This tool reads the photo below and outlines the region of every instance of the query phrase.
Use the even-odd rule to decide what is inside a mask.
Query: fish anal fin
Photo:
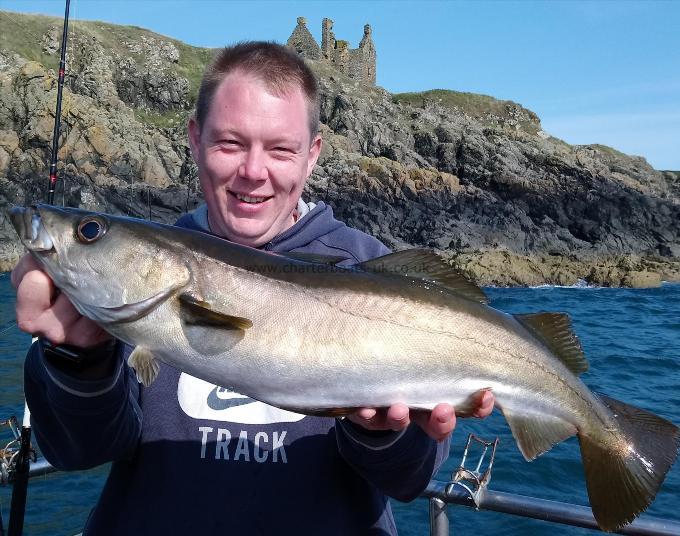
[[[584,433],[579,433],[579,439],[589,498],[593,513],[600,527],[606,531],[616,531],[631,522],[650,505],[662,484],[666,474],[675,460],[680,443],[680,430],[670,422],[649,412],[626,404],[603,395],[599,395],[604,404],[610,409],[619,430],[612,433],[616,439],[604,442],[595,440]]]
[[[241,330],[245,330],[251,328],[253,324],[249,319],[226,314],[217,310],[209,303],[189,293],[183,293],[179,297],[182,318],[185,323],[204,326],[217,326],[228,329]]]
[[[513,316],[535,336],[548,347],[557,358],[571,371],[576,375],[580,375],[588,370],[588,363],[585,357],[579,340],[573,330],[569,316],[565,313],[549,312],[541,312],[532,314],[517,314]]]
[[[485,387],[471,394],[462,402],[457,403],[455,407],[455,413],[457,417],[470,417],[474,415],[475,411],[479,408],[484,396],[485,392],[493,392],[492,387]]]
[[[574,425],[555,416],[542,414],[527,414],[516,412],[503,408],[503,413],[510,427],[519,449],[526,460],[530,461],[549,450],[556,444],[576,434],[577,430]]]
[[[436,284],[451,292],[477,302],[488,304],[488,298],[478,286],[461,273],[452,267],[442,258],[434,252],[424,249],[409,249],[362,262],[357,267],[362,270],[370,272],[403,276]]]
[[[147,388],[157,377],[160,369],[160,365],[148,348],[141,346],[136,346],[128,358],[128,365],[134,369],[135,371],[138,382],[142,383]]]

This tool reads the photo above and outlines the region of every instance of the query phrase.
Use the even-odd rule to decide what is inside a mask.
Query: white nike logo
[[[195,419],[202,419],[245,424],[269,424],[287,422],[296,422],[302,420],[305,415],[283,410],[249,398],[241,394],[194,377],[185,373],[181,373],[178,383],[178,400],[181,408],[189,416]]]

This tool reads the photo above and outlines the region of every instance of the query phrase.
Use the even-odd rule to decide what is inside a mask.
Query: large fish
[[[592,509],[600,527],[611,532],[634,520],[651,502],[678,453],[679,428],[656,415],[590,391],[578,377],[588,366],[565,314],[510,315],[486,306],[482,291],[451,270],[447,264],[431,252],[416,250],[396,253],[346,269],[334,267],[331,260],[302,255],[274,255],[180,228],[73,209],[40,206],[13,209],[10,217],[23,243],[79,311],[116,337],[136,347],[129,360],[143,383],[149,384],[158,372],[157,359],[195,376],[282,408],[309,414],[339,415],[359,407],[385,407],[400,401],[412,408],[430,409],[440,402],[449,402],[464,414],[479,391],[491,388],[525,459],[531,460],[570,436],[578,434]]]

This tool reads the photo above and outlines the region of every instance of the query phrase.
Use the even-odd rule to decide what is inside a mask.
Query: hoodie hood
[[[325,255],[346,257],[339,265],[349,265],[357,263],[389,253],[389,249],[378,240],[360,231],[351,228],[334,218],[332,208],[321,201],[315,205],[311,203],[305,205],[309,211],[299,210],[301,217],[295,224],[277,236],[259,249],[278,253],[293,252],[304,252]],[[204,203],[191,213],[183,215],[175,225],[195,230],[210,233],[207,216],[207,207]]]
[[[304,247],[323,236],[347,225],[334,218],[332,208],[321,201],[317,203],[306,203],[300,199],[298,206],[298,212],[301,216],[295,224],[278,235],[269,242],[259,248],[267,251],[282,252],[290,251]],[[184,215],[177,221],[176,225],[213,234],[209,226],[207,205],[203,203],[189,214]]]
[[[319,202],[314,208],[301,218],[292,226],[263,246],[264,250],[278,252],[287,252],[306,247],[311,243],[345,226],[345,224],[339,221],[334,218],[332,208],[323,202]]]

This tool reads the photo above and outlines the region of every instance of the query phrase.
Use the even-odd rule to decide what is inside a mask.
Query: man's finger
[[[396,431],[402,430],[410,424],[409,411],[408,405],[400,404],[394,404],[387,411],[385,424],[387,428]]]
[[[432,411],[412,411],[411,416],[414,422],[418,424],[428,436],[435,440],[440,441],[446,438],[455,429],[456,421],[456,417],[454,409],[450,404],[442,403],[436,406]]]
[[[360,408],[355,413],[348,415],[348,419],[357,424],[363,427],[368,429],[372,429],[374,425],[374,421],[376,420],[377,412],[376,408]]]
[[[429,436],[438,441],[441,441],[451,434],[455,428],[457,422],[454,408],[450,404],[442,403],[437,405],[429,415],[426,432]]]
[[[69,335],[73,335],[76,323],[80,320],[81,316],[64,294],[59,294],[53,305],[44,312],[35,322],[36,327],[40,330],[40,334],[44,336],[54,344],[63,344],[68,342]]]
[[[356,413],[356,415],[362,419],[367,420],[371,420],[376,416],[377,412],[378,411],[374,408],[360,408]]]
[[[67,342],[78,347],[87,348],[100,344],[112,338],[110,334],[88,318],[81,316],[75,323],[68,335]]]
[[[21,258],[16,266],[11,272],[10,276],[11,282],[14,288],[17,289],[23,278],[28,272],[35,270],[41,270],[41,267],[31,254],[26,254]]]
[[[481,393],[479,399],[478,406],[473,412],[473,416],[481,418],[487,417],[493,410],[495,402],[495,398],[491,390],[486,390]]]
[[[41,315],[51,307],[52,298],[55,291],[54,286],[50,278],[43,272],[39,270],[31,270],[24,274],[17,288],[17,300],[15,305],[17,321],[19,328],[24,331],[30,333],[34,332],[36,328],[34,323]]]

